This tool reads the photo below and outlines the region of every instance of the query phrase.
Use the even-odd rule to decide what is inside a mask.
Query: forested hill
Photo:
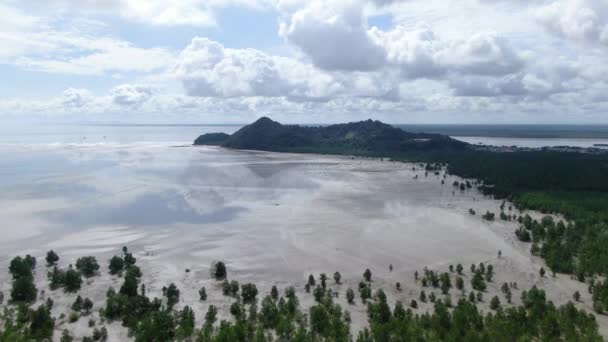
[[[195,145],[205,145],[210,144],[239,149],[278,151],[330,153],[344,154],[348,153],[361,154],[392,154],[404,151],[421,150],[453,150],[464,149],[468,144],[453,139],[447,136],[438,134],[410,133],[382,122],[369,120],[350,123],[316,127],[293,125],[284,125],[263,116],[253,123],[242,128],[233,134],[222,136],[223,141],[218,141],[218,134],[205,134],[196,139]]]

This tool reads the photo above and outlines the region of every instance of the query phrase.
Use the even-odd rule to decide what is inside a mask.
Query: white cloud
[[[188,93],[200,96],[244,96],[248,95],[257,96],[276,96],[289,93],[292,87],[280,73],[273,59],[259,51],[251,49],[238,50],[226,49],[220,44],[205,38],[195,38],[180,54],[176,72],[182,81]]]
[[[173,72],[176,78],[181,81],[188,95],[203,97],[284,97],[293,102],[310,102],[327,101],[337,97],[370,97],[397,100],[399,95],[399,77],[385,71],[371,73],[355,72],[346,73],[321,70],[312,65],[293,58],[272,55],[253,49],[235,49],[227,48],[217,42],[204,38],[195,38],[180,54]]]
[[[387,53],[387,60],[400,68],[403,75],[407,78],[435,78],[445,74],[446,68],[437,61],[439,53],[444,47],[444,43],[438,39],[433,31],[425,27],[420,27],[413,30],[409,30],[402,26],[398,26],[387,33],[377,29],[373,29],[373,33],[386,49]]]
[[[480,33],[461,41],[450,42],[448,47],[440,52],[438,56],[438,60],[449,68],[459,72],[467,74],[488,75],[501,75],[510,74],[519,71],[523,65],[523,61],[511,47],[507,40],[492,33],[488,34]]]
[[[456,96],[481,97],[520,97],[533,96],[540,97],[549,94],[553,89],[553,85],[549,82],[540,78],[536,75],[522,73],[520,74],[510,75],[499,78],[495,78],[480,76],[473,76],[453,78],[450,82]]]
[[[508,39],[490,31],[455,37],[451,34],[444,38],[425,25],[417,25],[413,28],[403,25],[398,25],[388,30],[383,30],[376,27],[369,28],[367,23],[365,1],[358,0],[346,1],[311,1],[297,6],[291,2],[285,11],[279,32],[287,41],[297,47],[319,68],[331,71],[376,71],[391,65],[399,67],[406,78],[437,78],[449,72],[458,72],[466,74],[493,75],[504,75],[517,72],[523,67],[523,60],[512,47]]]
[[[608,3],[603,0],[555,0],[534,10],[538,21],[542,23],[550,32],[567,39],[578,42],[595,44],[599,43],[608,46]]]
[[[431,121],[459,112],[483,121],[483,113],[494,113],[494,119],[540,115],[544,111],[554,113],[558,111],[599,117],[608,111],[608,56],[601,47],[608,43],[607,4],[602,0],[548,0],[526,1],[484,0],[326,0],[186,0],[177,2],[161,0],[115,0],[101,1],[49,0],[43,5],[31,0],[9,0],[0,6],[0,63],[39,73],[54,73],[68,89],[53,96],[32,98],[27,95],[0,99],[0,114],[6,115],[11,113],[85,116],[90,115],[106,121],[152,114],[177,120],[234,114],[240,123],[260,114],[276,116],[291,115],[305,122],[346,120],[373,116],[394,122],[414,120]],[[244,40],[234,39],[244,30],[258,31],[246,25],[223,27],[216,14],[224,8],[238,5],[253,8],[272,8],[261,18],[277,13],[279,46],[258,45],[257,39]],[[171,28],[175,25],[202,26],[217,25],[217,41],[197,36],[182,49],[161,47],[165,37],[174,32],[179,36],[193,29]],[[122,28],[141,28],[147,36],[127,41],[113,26],[117,17]],[[74,75],[95,75],[99,81],[87,90]],[[42,82],[31,86],[35,93],[51,93],[50,89]],[[163,32],[163,38],[156,39],[149,32]],[[71,79],[78,80],[77,87],[69,88]]]
[[[128,106],[137,105],[141,104],[149,99],[156,93],[156,89],[153,87],[148,85],[134,84],[125,84],[115,87],[110,90],[110,96],[113,103],[122,106]]]
[[[445,40],[440,37],[428,27],[420,27],[410,30],[401,25],[387,32],[376,29],[372,31],[386,49],[389,62],[399,67],[406,78],[438,78],[450,73],[500,76],[518,72],[524,65],[522,58],[512,49],[507,40],[492,33],[478,33],[465,39],[451,40]]]
[[[492,84],[484,90],[492,92],[497,86],[512,92],[511,96],[496,96],[493,92],[484,97],[481,88],[475,96],[454,96],[440,87],[433,92],[420,80],[403,86],[420,92],[403,95],[400,101],[388,101],[382,98],[341,96],[323,101],[292,101],[285,97],[200,97],[154,91],[149,97],[147,90],[137,90],[137,85],[124,85],[106,95],[88,96],[85,91],[67,90],[58,98],[22,98],[0,99],[0,113],[1,117],[19,116],[33,118],[72,120],[83,122],[98,121],[105,122],[119,120],[123,122],[165,122],[203,121],[219,123],[251,121],[260,115],[268,115],[282,121],[301,122],[331,122],[361,119],[372,117],[390,122],[415,122],[428,123],[430,119],[447,121],[470,122],[479,121],[506,122],[516,117],[519,122],[537,121],[539,116],[551,113],[551,118],[564,113],[566,108],[572,108],[571,112],[563,118],[570,120],[584,114],[589,120],[605,120],[600,113],[608,109],[608,99],[605,95],[606,83],[577,93],[559,93],[541,97],[515,95],[522,83],[538,87],[538,80],[525,80],[525,75],[511,80],[506,79],[500,84]],[[127,103],[117,103],[116,97],[126,95]]]
[[[87,89],[81,89],[69,88],[62,92],[61,101],[60,99],[61,105],[65,108],[81,108],[85,106],[93,99],[93,95]]]
[[[280,30],[280,34],[291,43],[300,48],[305,54],[309,56],[317,67],[328,70],[361,71],[377,70],[385,63],[385,51],[377,42],[373,40],[366,27],[361,5],[354,1],[335,2],[311,1],[308,5],[292,14],[288,23],[282,22]]]
[[[0,32],[8,32],[34,28],[41,23],[37,17],[29,15],[17,9],[17,8],[0,3]]]
[[[130,42],[101,35],[88,34],[76,26],[69,29],[58,29],[53,21],[26,15],[21,11],[15,8],[0,5],[0,10],[6,10],[5,14],[0,14],[0,19],[11,20],[22,24],[4,28],[0,33],[0,43],[3,47],[0,51],[0,63],[15,65],[26,70],[57,73],[88,75],[101,75],[106,73],[149,72],[167,67],[173,60],[173,54],[165,48],[142,48],[135,46]]]
[[[176,77],[182,81],[187,93],[196,96],[225,97],[254,96],[303,98],[317,100],[331,96],[343,90],[343,86],[336,80],[330,76],[294,59],[269,55],[255,49],[234,49],[226,48],[220,43],[204,38],[194,38],[191,43],[180,53],[175,70]]]
[[[13,63],[25,69],[45,72],[87,75],[100,75],[105,73],[124,72],[149,72],[169,66],[173,60],[173,55],[168,51],[162,48],[138,48],[126,42],[109,38],[74,37],[69,34],[65,35],[51,32],[46,34],[38,35],[30,35],[30,43],[35,41],[44,39],[53,43],[51,49],[55,49],[56,53],[49,57],[44,56],[49,52],[42,53],[39,48],[43,48],[43,44],[31,46],[29,53],[23,52],[21,57],[15,59]],[[63,55],[62,51],[71,52]]]
[[[148,0],[144,1],[131,0],[122,2],[120,11],[121,15],[127,18],[158,25],[182,25],[205,26],[213,26],[217,24],[214,15],[210,9],[202,6],[202,4],[197,4],[190,1],[152,1]]]
[[[33,10],[49,10],[64,13],[81,13],[91,15],[109,15],[118,16],[131,21],[152,25],[169,26],[183,25],[194,26],[217,26],[216,11],[223,8],[233,6],[233,7],[260,8],[267,6],[267,1],[249,0],[181,0],[177,1],[171,0],[105,0],[101,1],[87,0],[48,0],[43,3],[33,0],[23,0]]]

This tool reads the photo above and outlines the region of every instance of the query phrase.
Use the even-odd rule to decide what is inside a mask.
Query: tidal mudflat
[[[420,285],[414,279],[414,272],[424,267],[445,272],[451,264],[463,263],[466,270],[473,262],[494,264],[496,276],[486,297],[499,293],[503,282],[517,282],[520,290],[536,285],[545,289],[549,298],[559,304],[569,301],[576,290],[582,294],[582,302],[575,304],[592,311],[585,284],[570,280],[569,276],[539,277],[542,260],[529,255],[529,244],[518,243],[513,233],[518,224],[505,221],[483,222],[479,214],[488,210],[498,213],[501,202],[484,197],[475,190],[460,191],[450,186],[456,178],[448,175],[442,185],[443,174],[425,173],[421,166],[374,159],[229,150],[215,147],[197,147],[166,144],[1,146],[0,209],[0,263],[6,271],[11,257],[28,253],[43,260],[46,251],[53,248],[60,256],[59,266],[65,267],[83,255],[94,255],[101,263],[101,276],[89,279],[79,292],[95,301],[94,313],[102,307],[108,286],[120,287],[122,280],[107,273],[107,260],[125,245],[134,253],[149,294],[161,297],[162,287],[174,282],[182,292],[179,305],[191,305],[200,324],[209,304],[218,305],[220,318],[229,318],[230,298],[222,296],[221,291],[209,291],[209,300],[198,301],[198,289],[202,286],[213,289],[219,286],[209,275],[209,266],[215,259],[226,262],[231,280],[256,283],[264,295],[273,284],[279,287],[295,286],[305,307],[313,302],[312,294],[304,294],[304,285],[309,274],[341,272],[343,283],[334,287],[342,293],[349,287],[356,288],[366,267],[373,271],[374,286],[385,288],[390,301],[402,300],[405,304],[418,296]],[[76,295],[49,290],[44,262],[38,262],[36,287],[56,299],[53,314],[67,312]],[[364,304],[348,305],[343,295],[336,300],[351,312],[355,331],[366,322]],[[87,333],[86,320],[57,326],[58,330],[71,327],[76,336]],[[116,322],[109,325],[110,335],[119,338],[126,337],[126,331]],[[10,292],[10,274],[0,271],[0,291]],[[602,333],[606,336],[606,316],[598,316]],[[430,309],[432,304],[421,304],[419,311]],[[514,303],[519,303],[519,292],[514,292]],[[401,292],[395,289],[395,282],[401,282]],[[471,207],[478,215],[469,215]]]

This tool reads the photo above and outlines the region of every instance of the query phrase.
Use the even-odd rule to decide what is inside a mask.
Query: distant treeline
[[[404,124],[395,126],[407,131],[412,132],[419,132],[434,133],[455,136],[486,137],[523,138],[560,138],[564,139],[575,138],[585,138],[608,139],[608,125],[552,125],[520,124],[511,124],[507,125],[501,124],[496,125],[488,124]]]
[[[540,255],[546,259],[550,267],[556,272],[575,273],[582,280],[589,276],[596,274],[606,275],[608,271],[608,204],[608,154],[559,153],[546,151],[497,153],[486,151],[467,150],[459,151],[401,154],[394,159],[406,161],[419,161],[448,164],[448,172],[465,178],[474,178],[481,181],[480,189],[486,194],[511,200],[518,208],[536,210],[546,213],[559,213],[571,222],[560,229],[545,226],[546,234],[539,234],[537,243]]]

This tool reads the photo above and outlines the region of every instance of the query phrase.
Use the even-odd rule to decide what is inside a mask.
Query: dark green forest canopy
[[[210,133],[201,136],[195,140],[194,144],[197,145],[221,145],[225,143],[230,136],[231,135],[229,135],[225,133]]]
[[[310,126],[284,125],[264,117],[251,124],[244,127],[228,137],[213,133],[205,134],[196,139],[195,144],[211,144],[206,142],[225,139],[221,145],[228,148],[292,152],[304,152],[350,154],[374,154],[395,153],[406,150],[453,149],[464,149],[468,144],[438,134],[410,133],[381,122],[371,120],[326,126]]]

